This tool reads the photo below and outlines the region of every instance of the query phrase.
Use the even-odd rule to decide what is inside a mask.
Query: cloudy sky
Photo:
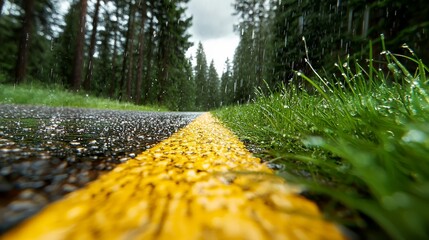
[[[228,58],[232,61],[235,49],[238,45],[239,39],[238,35],[233,32],[233,25],[236,21],[236,17],[232,16],[233,10],[232,4],[235,0],[191,0],[188,5],[188,14],[193,16],[193,25],[190,31],[192,35],[191,41],[194,42],[194,46],[188,51],[188,56],[190,55],[195,56],[197,46],[200,41],[202,42],[207,58],[208,64],[210,64],[211,60],[214,60],[215,66],[219,74],[223,72],[225,60]]]

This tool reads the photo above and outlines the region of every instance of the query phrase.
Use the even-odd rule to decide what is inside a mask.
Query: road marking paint
[[[38,214],[4,235],[2,239],[167,239],[331,239],[344,239],[335,225],[324,220],[316,205],[297,194],[297,189],[288,185],[257,158],[253,157],[233,134],[219,123],[212,115],[208,113],[200,116],[189,125],[162,142],[116,168],[85,187],[48,206]]]

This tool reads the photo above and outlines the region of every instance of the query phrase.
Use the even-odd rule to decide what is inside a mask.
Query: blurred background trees
[[[187,0],[164,0],[160,1],[126,0],[77,0],[73,1],[51,0],[34,1],[10,0],[1,2],[0,29],[0,78],[3,83],[12,83],[16,84],[38,82],[45,84],[59,84],[70,90],[87,92],[98,96],[144,104],[154,104],[165,105],[174,110],[195,109],[196,84],[193,76],[192,65],[185,55],[191,44],[189,40],[190,36],[187,32],[193,19],[185,15]],[[60,6],[65,2],[69,2],[67,10]]]
[[[240,20],[233,26],[240,39],[234,58],[226,61],[224,70],[220,75],[212,64],[208,64],[202,44],[198,48],[194,60],[188,58],[185,53],[192,45],[188,31],[193,21],[185,13],[188,0],[80,0],[69,1],[68,8],[61,7],[64,0],[0,0],[0,82],[14,84],[41,82],[45,84],[57,84],[74,91],[82,91],[98,96],[141,104],[162,104],[173,110],[206,110],[230,104],[245,103],[255,98],[255,88],[275,90],[279,84],[301,84],[294,74],[296,70],[312,75],[305,58],[317,69],[328,72],[333,71],[333,63],[347,56],[365,61],[368,57],[368,43],[372,40],[376,59],[381,51],[380,34],[384,35],[388,50],[401,54],[408,50],[401,47],[405,42],[418,56],[428,63],[429,57],[429,6],[425,0],[336,0],[317,1],[305,0],[236,0],[234,4],[235,14]]]
[[[314,68],[321,72],[332,72],[335,62],[348,56],[355,59],[364,61],[369,58],[369,41],[373,42],[375,61],[383,59],[379,54],[382,50],[380,40],[382,34],[386,40],[386,48],[395,53],[405,54],[406,49],[402,48],[403,43],[407,44],[425,62],[429,62],[429,54],[427,50],[429,46],[429,6],[425,0],[400,1],[394,0],[329,0],[323,1],[301,0],[236,0],[234,6],[236,15],[241,18],[235,28],[240,35],[240,43],[235,53],[233,71],[234,83],[237,87],[234,100],[240,102],[246,102],[253,98],[255,88],[265,89],[264,79],[273,91],[280,84],[304,84],[296,78],[295,72],[299,71],[309,75],[313,74],[305,59],[309,61]]]

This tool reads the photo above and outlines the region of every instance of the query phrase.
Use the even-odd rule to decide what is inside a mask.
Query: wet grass
[[[17,86],[4,84],[0,84],[0,103],[13,104],[19,104],[40,105],[58,107],[73,107],[88,108],[103,109],[122,110],[145,111],[167,111],[167,108],[160,106],[139,106],[131,103],[95,97],[82,93],[77,93],[68,91],[61,87],[56,85],[46,86],[42,84],[26,84]]]
[[[337,63],[338,77],[323,78],[315,72],[315,78],[309,78],[300,73],[296,75],[313,87],[311,91],[308,87],[284,86],[281,92],[267,95],[260,94],[260,98],[250,105],[224,108],[216,112],[217,116],[243,139],[266,150],[260,155],[265,159],[283,165],[282,169],[277,172],[289,181],[305,185],[305,195],[316,200],[322,206],[328,217],[346,226],[362,239],[429,239],[429,211],[427,207],[429,199],[429,86],[427,77],[428,69],[418,58],[395,55],[384,51],[385,61],[376,65],[388,70],[376,69],[371,52],[365,65],[349,61]],[[407,69],[401,62],[408,61],[411,67]]]

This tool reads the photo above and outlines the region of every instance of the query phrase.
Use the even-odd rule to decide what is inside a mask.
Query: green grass
[[[305,185],[305,195],[317,200],[326,213],[327,217],[341,223],[365,239],[429,239],[429,86],[427,76],[428,68],[416,58],[395,55],[385,51],[385,62],[376,65],[387,70],[376,69],[371,53],[365,67],[349,60],[337,64],[338,72],[337,77],[323,78],[315,72],[315,78],[309,78],[300,73],[296,74],[307,83],[306,87],[284,86],[280,93],[263,94],[253,103],[248,105],[224,108],[214,113],[244,140],[265,149],[261,154],[262,158],[283,165],[282,170],[277,173],[290,181]],[[398,59],[414,64],[415,70],[409,71]]]
[[[166,107],[152,106],[140,106],[130,103],[94,97],[81,93],[70,92],[59,86],[54,85],[52,86],[44,86],[41,84],[26,84],[15,86],[0,83],[0,103],[19,104],[41,105],[59,107],[76,107],[87,108],[106,109],[123,110],[146,111],[167,111]]]

